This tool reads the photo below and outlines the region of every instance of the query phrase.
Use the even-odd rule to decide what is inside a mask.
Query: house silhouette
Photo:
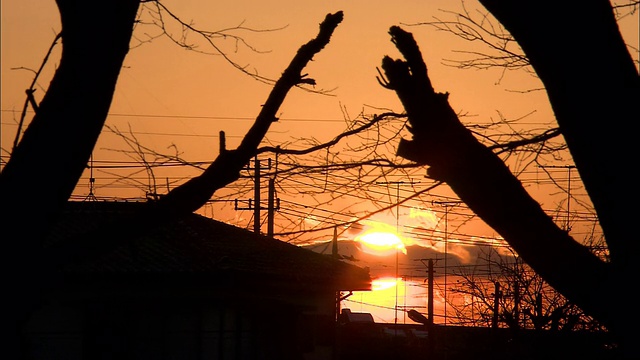
[[[336,296],[337,291],[371,290],[368,270],[274,239],[192,213],[151,224],[135,232],[116,231],[111,246],[102,246],[84,256],[76,256],[57,264],[58,282],[49,289],[23,329],[24,352],[32,359],[302,359],[330,359],[335,342]],[[133,219],[147,203],[88,201],[69,202],[44,244],[46,252],[58,257],[68,242],[89,244],[107,229],[114,229],[123,218]]]

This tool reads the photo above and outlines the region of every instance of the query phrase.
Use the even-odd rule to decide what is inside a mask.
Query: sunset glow
[[[399,280],[397,278],[389,277],[383,277],[385,278],[380,278],[372,280],[372,291],[378,291],[387,289],[392,287],[397,286]]]
[[[366,223],[367,227],[362,233],[355,238],[361,251],[374,255],[385,256],[395,254],[400,250],[403,254],[407,253],[404,242],[392,226],[384,223],[370,221]]]
[[[464,355],[462,344],[480,345],[468,354],[478,356],[505,349],[510,355],[533,351],[541,355],[560,350],[538,346],[540,329],[608,332],[617,302],[632,314],[633,298],[621,289],[628,279],[609,272],[588,277],[593,266],[617,269],[606,242],[615,240],[602,219],[626,200],[624,189],[610,186],[620,178],[599,167],[600,173],[584,173],[606,157],[602,142],[580,162],[566,125],[580,112],[595,119],[584,128],[601,130],[600,140],[626,133],[601,118],[618,98],[621,112],[631,102],[623,97],[629,91],[609,77],[599,102],[577,101],[579,94],[568,91],[557,97],[556,86],[575,86],[566,80],[575,72],[536,76],[537,50],[524,52],[517,42],[528,37],[511,36],[511,21],[535,41],[535,27],[517,21],[525,10],[494,17],[489,2],[445,0],[394,2],[140,2],[136,18],[124,32],[110,32],[129,53],[109,51],[112,42],[86,30],[99,23],[91,20],[109,13],[86,10],[84,46],[104,45],[105,55],[89,71],[66,71],[69,26],[62,27],[60,5],[65,2],[31,0],[3,2],[0,64],[0,172],[5,192],[16,195],[4,201],[6,244],[33,241],[62,248],[64,239],[92,241],[72,250],[81,262],[60,267],[107,280],[95,263],[118,276],[134,271],[121,287],[60,281],[13,341],[26,355],[72,351],[80,355],[100,352],[103,342],[114,340],[113,350],[238,357],[251,354],[267,357],[265,350],[291,352],[291,357],[321,358],[326,355],[373,360],[409,342],[414,335],[398,338],[398,329],[423,329],[414,311],[429,317],[429,347],[420,348],[422,358]],[[541,40],[563,45],[558,65],[575,55],[572,66],[605,52],[599,39],[589,48],[585,35],[596,34],[595,14],[586,29],[563,23],[582,17],[558,17],[541,27],[555,31]],[[48,284],[48,263],[13,250],[30,250],[30,245],[12,247],[11,259],[28,277],[3,283],[15,304],[4,308],[10,313]],[[340,339],[343,308],[372,315],[377,329],[394,329],[391,347],[370,340],[361,345],[378,356],[351,356],[358,342]],[[611,1],[623,42],[614,42],[616,53],[625,45],[640,72],[638,1]],[[118,202],[128,219],[97,218],[80,226],[67,226],[67,215],[74,221],[95,214],[94,206],[65,214],[63,224],[39,221],[62,209],[59,202]],[[80,74],[100,81],[85,84],[87,91],[102,88],[94,98],[103,104],[99,108],[49,84]],[[419,126],[413,96],[435,98],[443,110],[428,110],[433,118]],[[457,337],[455,327],[485,326],[500,335],[483,344],[474,334]],[[403,56],[404,36],[423,50],[412,52],[422,69],[417,75]],[[607,210],[593,197],[591,182],[607,178]],[[404,94],[393,72],[429,85]],[[164,277],[149,283],[161,288],[130,286],[147,272]],[[578,251],[593,252],[584,262],[557,244],[572,243]],[[180,209],[161,206],[172,198],[192,205],[182,218]],[[39,123],[78,128],[73,131],[38,131]],[[37,161],[26,161],[20,153],[50,161],[41,161],[36,177],[29,172]],[[45,255],[57,264],[68,257],[57,249]],[[337,30],[329,36],[322,18],[332,18]],[[42,135],[61,147],[28,139]],[[524,233],[538,242],[519,247]],[[635,238],[627,227],[613,236]],[[591,76],[606,75],[606,61]],[[122,27],[124,17],[117,16],[110,26]],[[52,180],[67,182],[65,193]],[[106,297],[76,286],[85,284]],[[588,305],[589,316],[583,317],[580,306]],[[129,237],[130,247],[116,248]],[[509,329],[523,329],[516,338]]]

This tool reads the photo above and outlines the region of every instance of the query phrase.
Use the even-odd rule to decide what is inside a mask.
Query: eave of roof
[[[129,236],[125,231],[121,231],[117,243],[85,259],[63,266],[64,272],[68,274],[153,275],[170,275],[253,278],[258,277],[272,281],[296,282],[342,290],[369,290],[371,280],[367,270],[293,245],[195,214],[187,214],[149,227],[134,236]],[[145,203],[129,202],[69,202],[59,221],[53,228],[47,244],[55,247],[72,237],[84,241],[91,241],[93,236],[106,227],[115,227],[120,216],[135,217]]]

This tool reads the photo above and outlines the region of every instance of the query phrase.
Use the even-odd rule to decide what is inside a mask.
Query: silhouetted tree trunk
[[[140,0],[123,0],[100,3],[91,12],[85,2],[77,0],[57,0],[61,18],[63,48],[59,66],[32,121],[2,172],[0,178],[3,212],[3,273],[6,278],[3,284],[3,323],[8,329],[5,349],[10,354],[20,346],[17,329],[39,298],[48,273],[40,247],[44,235],[71,194],[87,163],[107,116],[120,70],[127,53]]]
[[[28,223],[42,223],[67,201],[86,166],[107,116],[120,70],[128,50],[139,0],[126,0],[101,4],[98,11],[88,13],[85,2],[72,0],[57,0],[61,17],[63,49],[60,64],[42,101],[32,121],[2,172],[2,192],[4,206],[15,214],[17,220],[23,219],[24,213],[30,213]],[[21,235],[34,231],[44,231],[45,227],[28,226],[21,230]]]
[[[447,102],[447,94],[436,93],[431,85],[421,53],[411,35],[396,26],[390,29],[391,38],[407,61],[395,60],[385,56],[382,66],[388,79],[385,86],[396,91],[409,117],[413,140],[400,142],[398,155],[430,166],[428,174],[435,179],[445,181],[470,208],[504,237],[523,259],[552,286],[623,339],[633,333],[627,329],[637,324],[638,314],[619,304],[638,271],[631,267],[630,257],[637,252],[636,242],[627,228],[631,223],[630,214],[624,205],[629,200],[620,189],[632,189],[629,176],[618,166],[631,163],[631,132],[623,125],[637,114],[637,100],[640,96],[638,73],[619,33],[610,4],[606,1],[576,2],[561,9],[536,1],[515,2],[486,0],[481,2],[502,22],[520,44],[545,85],[560,127],[596,210],[611,253],[611,262],[604,262],[558,227],[526,191],[501,160],[478,141],[461,123]]]
[[[630,337],[636,332],[628,330],[638,322],[639,316],[620,304],[626,297],[629,286],[635,282],[639,272],[632,260],[639,251],[637,238],[630,225],[634,223],[628,204],[635,196],[633,177],[624,168],[634,163],[636,151],[631,149],[636,137],[629,127],[631,119],[637,118],[638,112],[637,102],[640,97],[640,77],[619,30],[610,2],[605,0],[584,2],[574,1],[552,9],[548,4],[537,1],[514,2],[495,0],[481,0],[482,4],[499,20],[518,42],[544,85],[557,120],[579,173],[595,209],[609,249],[611,272],[604,279],[610,287],[591,287],[594,283],[588,278],[576,283],[566,279],[569,292],[578,292],[577,287],[585,285],[588,290],[574,300],[581,305],[594,299],[602,308],[597,318],[613,330]],[[590,275],[580,268],[576,278]]]
[[[471,132],[464,127],[448,103],[448,94],[435,93],[428,78],[427,70],[413,37],[399,28],[395,27],[390,30],[394,41],[407,60],[407,62],[385,58],[382,66],[389,81],[388,86],[396,91],[408,114],[414,139],[401,141],[397,151],[399,155],[429,166],[428,174],[432,178],[446,182],[471,209],[504,237],[523,259],[546,279],[558,278],[558,281],[547,281],[555,287],[566,281],[568,288],[573,288],[575,283],[583,278],[576,273],[578,268],[585,277],[582,286],[576,288],[585,296],[590,294],[596,284],[607,288],[606,265],[590,253],[588,249],[575,241],[563,230],[559,228],[534,199],[530,197],[519,181],[509,170],[502,160],[476,139]],[[567,253],[575,254],[567,259]]]
[[[220,156],[199,176],[191,179],[148,206],[136,216],[124,218],[90,237],[92,242],[68,240],[63,248],[43,248],[42,243],[50,227],[69,198],[89,159],[107,116],[122,63],[128,51],[139,0],[130,0],[104,4],[94,13],[88,14],[83,2],[59,0],[58,4],[61,15],[63,47],[61,63],[33,120],[0,176],[3,204],[6,215],[4,229],[9,235],[10,241],[6,242],[3,274],[12,274],[3,285],[6,291],[4,295],[3,319],[7,332],[5,350],[10,354],[21,352],[20,327],[40,301],[42,293],[57,283],[56,265],[81,258],[86,259],[101,250],[118,245],[118,234],[122,232],[136,232],[172,217],[193,212],[206,203],[215,191],[236,180],[240,171],[257,152],[257,148],[272,123],[278,120],[276,115],[289,90],[301,84],[315,84],[314,80],[301,73],[309,61],[328,44],[333,32],[343,18],[342,12],[327,15],[316,38],[301,47],[274,87],[256,120],[236,150],[226,150],[222,134]],[[36,193],[36,182],[46,184],[46,188]],[[49,180],[43,182],[37,181],[41,174],[49,176]]]
[[[611,285],[601,294],[589,279],[575,283],[568,279],[567,288],[585,286],[592,291],[584,291],[579,304],[593,299],[607,307],[598,319],[611,328],[627,335],[633,334],[628,325],[636,324],[639,318],[636,311],[630,311],[619,303],[626,297],[629,286],[635,282],[639,272],[632,260],[639,251],[637,238],[630,225],[634,223],[628,204],[635,196],[633,177],[624,168],[634,163],[636,151],[631,148],[637,136],[629,127],[631,119],[637,118],[640,93],[640,80],[637,69],[620,33],[610,2],[603,0],[585,2],[573,1],[561,7],[552,7],[547,3],[536,1],[513,2],[497,0],[480,0],[482,4],[499,20],[518,42],[544,85],[559,125],[579,173],[595,209],[609,249],[611,272],[604,280]],[[580,269],[577,277],[589,276]]]
[[[573,1],[560,8],[550,6],[546,3],[538,1],[522,1],[480,0],[482,4],[500,21],[516,40],[527,56],[536,73],[544,84],[557,120],[582,180],[595,207],[606,238],[614,266],[630,263],[631,253],[624,250],[630,245],[627,239],[630,213],[623,210],[629,199],[619,190],[632,188],[635,182],[621,166],[632,154],[630,146],[636,135],[628,128],[630,119],[636,118],[638,114],[637,104],[640,84],[637,70],[621,35],[609,1],[603,0],[585,2]]]

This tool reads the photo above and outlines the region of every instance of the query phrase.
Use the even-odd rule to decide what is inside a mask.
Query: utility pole
[[[261,169],[260,162],[256,156],[254,159],[254,233],[260,234],[260,226],[261,228],[260,219],[261,201],[260,196],[261,192],[260,185]]]
[[[433,356],[434,345],[433,336],[433,323],[434,311],[433,307],[434,295],[433,291],[434,281],[434,274],[433,265],[434,267],[433,259],[429,259],[428,268],[428,305],[427,309],[428,315],[428,330],[429,338],[428,349],[429,359]]]
[[[428,287],[427,298],[427,312],[428,324],[430,330],[433,326],[434,311],[433,307],[434,295],[434,263],[433,259],[429,258],[430,259],[419,259],[427,268],[427,280],[428,284],[427,289]],[[425,260],[428,260],[427,264],[425,264]]]
[[[433,357],[434,347],[435,342],[434,341],[434,325],[433,321],[434,317],[434,310],[433,306],[434,300],[434,263],[433,259],[429,258],[427,259],[420,259],[420,262],[427,267],[427,283],[428,281],[427,290],[427,322],[426,324],[428,332],[427,353],[427,358],[430,359]],[[424,261],[428,261],[426,265]]]
[[[259,234],[261,233],[261,219],[260,210],[268,210],[268,236],[273,238],[273,225],[274,211],[279,209],[279,199],[275,199],[275,181],[272,177],[269,181],[269,185],[268,204],[266,208],[261,206],[261,188],[260,184],[261,180],[261,171],[271,169],[271,159],[268,159],[268,164],[266,167],[262,167],[260,161],[256,156],[254,159],[254,167],[252,168],[248,165],[245,169],[254,171],[254,198],[248,200],[248,207],[240,207],[239,204],[240,200],[236,199],[235,202],[235,210],[254,210],[254,233]]]
[[[339,254],[337,240],[338,239],[337,234],[337,227],[334,227],[332,242],[332,257],[335,259],[339,259]],[[341,297],[342,295],[340,290],[339,289],[336,293],[335,320],[337,321],[339,320],[340,310]]]
[[[447,267],[448,257],[448,218],[449,208],[460,204],[462,201],[432,201],[432,204],[436,204],[444,207],[445,211],[444,220],[445,224],[444,237],[444,244],[445,242],[444,251],[444,300],[444,324],[446,327],[447,321],[447,301],[448,303],[447,294],[447,275],[448,271]]]
[[[267,208],[268,214],[267,218],[268,224],[268,229],[267,233],[268,237],[273,238],[274,234],[274,220],[275,210],[276,210],[279,209],[279,199],[276,199],[275,198],[275,181],[274,177],[269,179],[268,196],[268,204]],[[275,204],[276,200],[277,200],[277,209]]]
[[[334,226],[333,236],[332,241],[332,257],[336,259],[340,259],[338,245],[337,226]]]
[[[496,281],[494,285],[494,300],[493,309],[492,324],[492,328],[496,329],[498,328],[499,314],[499,303],[501,296],[500,283]]]
[[[433,310],[434,294],[433,290],[434,288],[434,264],[433,259],[429,259],[428,268],[428,308],[427,306],[428,312],[428,320],[429,328],[431,329],[433,328],[434,308]]]

